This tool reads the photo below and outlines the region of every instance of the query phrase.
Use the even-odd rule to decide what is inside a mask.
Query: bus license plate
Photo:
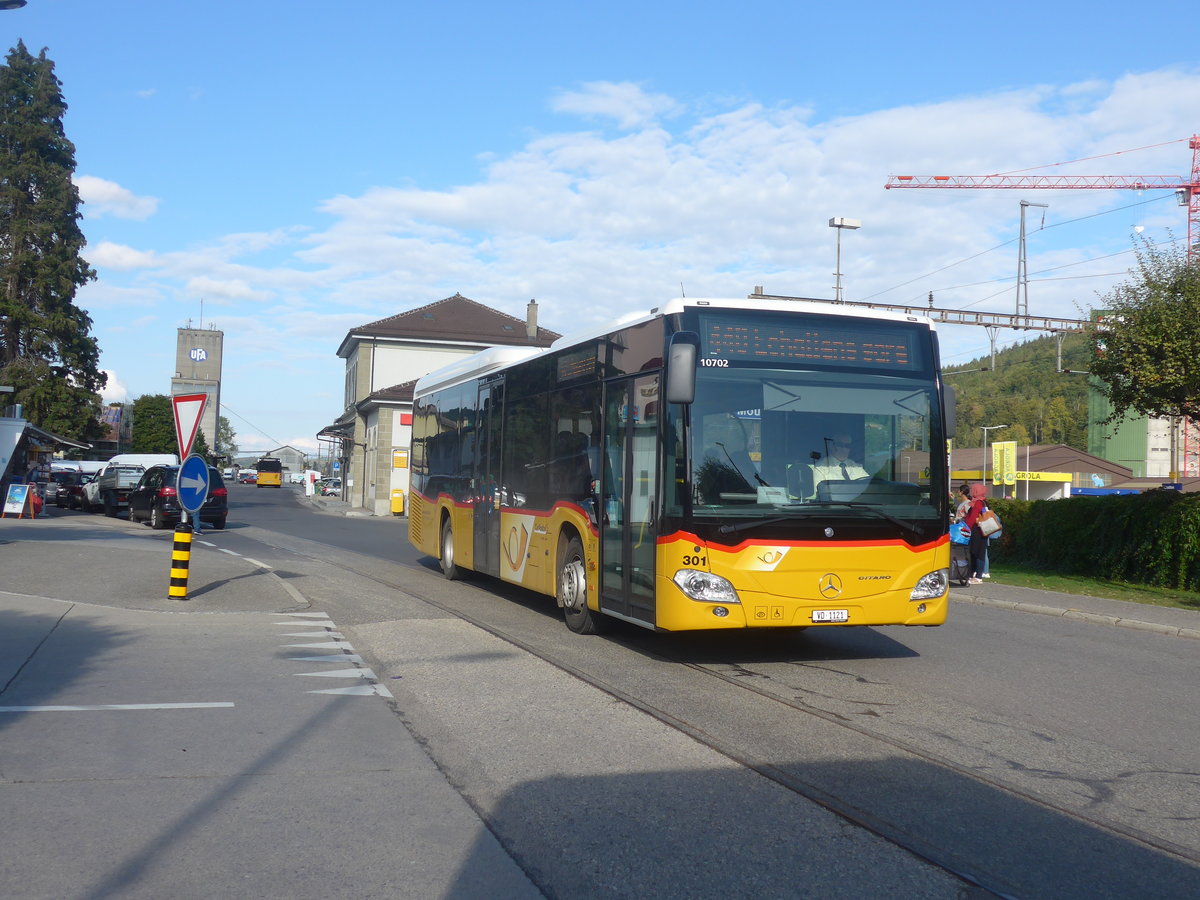
[[[838,623],[847,622],[849,618],[849,611],[845,609],[831,609],[827,610],[814,610],[812,613],[812,622],[827,622]]]

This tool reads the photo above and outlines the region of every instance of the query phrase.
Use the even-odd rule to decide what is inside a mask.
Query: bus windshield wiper
[[[718,532],[724,534],[736,533],[753,527],[770,525],[793,520],[798,517],[794,515],[781,515],[769,517],[758,518],[739,523],[735,525],[729,524],[723,525],[718,528]]]

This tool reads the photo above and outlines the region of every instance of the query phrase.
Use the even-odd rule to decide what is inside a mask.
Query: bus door
[[[474,481],[471,495],[474,499],[473,567],[475,571],[491,575],[499,575],[500,519],[500,483],[503,392],[503,380],[479,386],[478,396],[474,466]]]
[[[601,528],[601,607],[626,617],[649,622],[655,619],[654,585],[657,530],[657,511],[659,378],[657,374],[610,381],[606,387],[604,426],[603,518]]]

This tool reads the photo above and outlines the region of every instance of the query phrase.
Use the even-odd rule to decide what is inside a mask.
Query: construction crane
[[[1179,198],[1180,205],[1188,208],[1187,254],[1189,261],[1200,253],[1200,135],[1193,135],[1189,140],[1188,146],[1193,152],[1190,178],[1162,175],[1140,176],[1058,175],[1028,175],[1018,174],[975,176],[929,176],[895,175],[889,177],[884,189],[905,188],[1005,189],[1012,190],[1046,189],[1073,190],[1117,189],[1122,190],[1174,190]]]
[[[1145,176],[1037,175],[1014,174],[979,176],[890,176],[884,188],[934,188],[1023,190],[1038,189],[1081,190],[1109,189],[1128,190],[1175,190],[1180,205],[1188,208],[1187,258],[1190,262],[1200,256],[1200,135],[1193,134],[1187,143],[1193,154],[1190,178],[1160,175]],[[1178,468],[1176,464],[1178,419],[1173,416],[1170,420],[1171,454],[1171,482],[1178,482]],[[1183,436],[1185,460],[1187,456],[1187,431]],[[1061,335],[1059,335],[1059,368],[1061,372]],[[1024,236],[1024,209],[1022,205],[1022,240]],[[1018,293],[1018,312],[1028,312],[1022,309]]]

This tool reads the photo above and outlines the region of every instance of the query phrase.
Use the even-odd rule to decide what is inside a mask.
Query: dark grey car
[[[163,529],[179,523],[186,512],[180,507],[176,486],[179,466],[156,465],[147,469],[129,496],[129,516],[131,521],[147,521],[153,529]],[[228,509],[228,492],[219,469],[209,466],[209,494],[200,512],[200,520],[216,529],[223,529],[226,524]]]

